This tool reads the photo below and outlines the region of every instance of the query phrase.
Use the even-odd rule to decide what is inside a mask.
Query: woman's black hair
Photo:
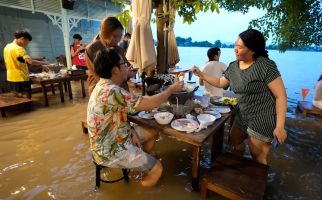
[[[268,53],[265,49],[265,39],[262,33],[257,30],[253,29],[249,29],[239,34],[240,39],[241,38],[245,45],[247,47],[254,52],[254,57],[257,58],[261,56],[268,58]]]
[[[16,31],[14,34],[15,39],[18,39],[23,37],[29,40],[30,41],[32,41],[32,37],[29,32],[25,31]]]
[[[98,52],[94,60],[94,70],[97,75],[102,78],[109,79],[110,79],[112,75],[112,71],[113,67],[118,66],[121,59],[120,55],[119,55],[115,49],[107,48]]]
[[[73,40],[74,39],[82,40],[82,36],[79,34],[74,34],[73,36]]]
[[[214,48],[210,48],[207,52],[207,54],[209,61],[213,61],[214,60],[214,56],[217,55],[219,55],[220,51],[220,48],[216,47],[212,47]]]

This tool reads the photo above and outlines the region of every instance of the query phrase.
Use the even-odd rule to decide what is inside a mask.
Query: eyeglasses
[[[124,63],[120,63],[116,66],[121,66],[124,65],[127,69],[129,66],[127,62],[122,62]]]

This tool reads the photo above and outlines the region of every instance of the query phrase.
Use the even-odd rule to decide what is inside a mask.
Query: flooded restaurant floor
[[[82,98],[77,84],[73,85],[74,99],[70,100],[65,95],[65,103],[61,103],[58,93],[54,96],[49,92],[49,107],[45,107],[41,93],[34,94],[33,99],[34,110],[30,111],[8,112],[8,117],[0,120],[0,199],[101,199],[118,200],[122,199],[141,200],[148,200],[181,199],[190,200],[199,199],[199,193],[191,191],[191,147],[179,141],[163,136],[159,138],[155,149],[164,166],[164,173],[157,186],[153,188],[142,188],[138,182],[140,174],[131,172],[129,184],[122,181],[111,184],[102,184],[98,191],[94,191],[95,173],[95,168],[91,160],[88,136],[82,133],[80,121],[85,118],[88,98]],[[322,199],[322,193],[322,118],[306,117],[288,117],[286,123],[288,135],[286,143],[271,151],[269,158],[270,170],[267,183],[266,199]],[[202,168],[210,167],[207,145],[202,150]],[[207,199],[225,199],[209,191]],[[119,172],[113,170],[112,174],[117,176]],[[227,138],[225,138],[225,150],[227,150]],[[111,173],[105,169],[104,173]]]

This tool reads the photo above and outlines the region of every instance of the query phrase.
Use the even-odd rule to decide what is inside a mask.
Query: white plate
[[[183,119],[178,119],[174,120],[171,124],[171,127],[179,131],[190,132],[192,132],[198,128],[199,126],[198,122],[195,121],[191,119],[181,118]]]
[[[228,107],[226,106],[215,106],[211,107],[211,110],[216,112],[216,111],[220,113],[228,113],[232,110]]]
[[[156,114],[156,112],[152,112],[142,111],[138,113],[138,115],[140,118],[147,119],[154,119],[154,114]]]
[[[215,114],[216,120],[220,118],[221,118],[221,114],[219,112],[216,116]]]
[[[209,109],[211,110],[206,110],[205,113],[207,113],[215,116],[215,115],[219,114],[219,111],[217,109],[213,108]]]

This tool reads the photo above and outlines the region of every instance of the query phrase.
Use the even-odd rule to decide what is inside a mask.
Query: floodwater
[[[191,146],[165,136],[160,137],[156,146],[156,151],[164,166],[164,173],[157,186],[153,188],[141,188],[138,181],[141,174],[130,172],[130,182],[126,183],[122,181],[111,184],[102,183],[98,191],[94,191],[95,173],[95,168],[91,160],[88,136],[82,133],[80,121],[85,118],[88,98],[83,99],[77,84],[73,85],[74,99],[70,101],[66,94],[64,103],[60,103],[59,95],[54,96],[49,92],[49,107],[44,107],[42,95],[38,93],[33,95],[34,107],[33,111],[8,112],[8,117],[0,120],[0,199],[102,199],[117,200],[121,199],[144,200],[184,199],[189,200],[199,199],[199,193],[191,191]],[[322,119],[313,117],[302,118],[293,114],[291,109],[286,122],[288,137],[286,143],[277,148],[273,149],[269,157],[270,172],[268,178],[266,199],[321,199],[322,177]],[[204,168],[209,167],[209,155],[207,145],[202,149],[202,164]],[[211,192],[206,199],[224,199],[223,197]],[[104,173],[118,176],[120,170],[111,172],[105,169]],[[224,150],[227,150],[227,137]]]

